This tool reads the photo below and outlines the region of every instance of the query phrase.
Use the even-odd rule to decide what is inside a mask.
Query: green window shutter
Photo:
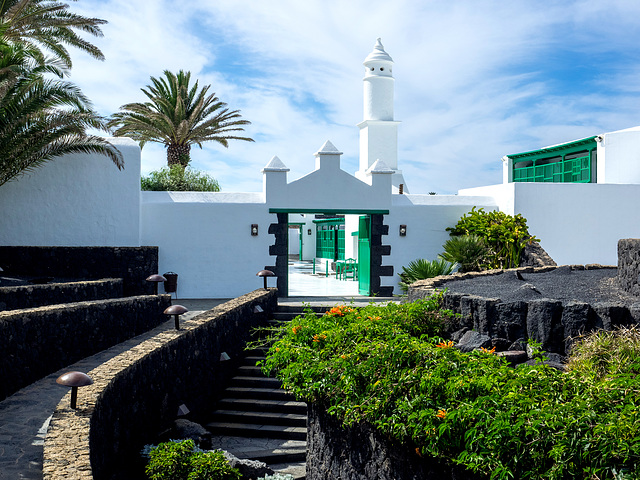
[[[512,178],[514,182],[552,182],[583,183],[596,182],[595,170],[597,146],[595,136],[573,142],[524,153],[509,155],[513,162]]]

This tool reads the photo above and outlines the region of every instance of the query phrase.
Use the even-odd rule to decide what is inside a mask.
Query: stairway
[[[265,377],[256,363],[265,358],[265,350],[248,351],[230,384],[223,392],[223,398],[219,401],[206,426],[213,436],[214,447],[226,450],[239,458],[258,460],[266,463],[275,471],[293,474],[296,480],[304,479],[304,466],[306,459],[307,403],[296,401],[293,395],[281,389],[281,383],[278,379]],[[302,307],[279,307],[270,323],[277,324],[289,321],[302,313]],[[324,312],[326,308],[317,309]]]

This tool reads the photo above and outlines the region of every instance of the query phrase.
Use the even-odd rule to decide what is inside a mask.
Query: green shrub
[[[438,258],[438,259],[430,261],[423,259],[414,260],[407,265],[402,267],[403,272],[398,275],[401,277],[400,286],[403,291],[407,291],[410,284],[418,280],[432,278],[441,275],[448,275],[456,269],[457,265],[444,260],[443,258]]]
[[[613,331],[600,330],[583,338],[572,347],[567,368],[584,377],[590,377],[600,382],[611,376],[640,376],[640,328],[633,326],[628,328],[623,327]]]
[[[471,211],[461,217],[456,226],[447,228],[451,236],[476,235],[484,239],[491,249],[491,253],[487,268],[511,268],[519,266],[524,248],[529,243],[540,240],[529,234],[526,219],[520,214],[512,216],[499,211],[493,211],[485,212],[483,208],[477,209],[473,207]]]
[[[443,245],[444,252],[441,256],[445,260],[459,264],[459,272],[480,271],[489,261],[491,250],[483,238],[476,235],[463,235],[461,236],[455,236],[451,238]]]
[[[169,167],[165,167],[158,171],[154,171],[150,172],[149,177],[141,177],[141,189],[144,191],[198,191],[217,192],[221,190],[217,180],[205,173],[198,171],[192,170],[176,164]]]
[[[214,451],[206,452],[196,448],[192,439],[180,441],[173,441],[162,443],[155,447],[151,447],[148,452],[149,461],[145,470],[149,480],[237,480],[241,478],[239,471],[231,467],[221,451]]]
[[[565,373],[543,364],[513,368],[490,350],[462,353],[437,336],[444,322],[435,312],[440,300],[435,297],[413,305],[370,306],[363,308],[335,307],[321,317],[309,311],[279,329],[263,367],[265,371],[275,371],[286,387],[302,399],[322,404],[346,425],[367,421],[381,432],[423,455],[461,466],[486,478],[499,479],[637,479],[640,463],[640,390],[635,370],[608,369],[605,377],[592,375],[588,361],[584,370],[574,369]],[[422,321],[425,328],[413,328]]]

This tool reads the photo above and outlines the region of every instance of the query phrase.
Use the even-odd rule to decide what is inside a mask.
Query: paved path
[[[174,328],[174,320],[171,319],[152,330],[55,372],[20,390],[0,403],[0,480],[42,480],[43,443],[50,419],[57,405],[69,389],[56,384],[55,380],[63,373],[73,370],[87,372],[117,355],[129,349],[162,331]],[[178,302],[191,310],[181,318],[184,321],[227,300],[174,300],[174,304]],[[82,395],[80,388],[78,395]]]

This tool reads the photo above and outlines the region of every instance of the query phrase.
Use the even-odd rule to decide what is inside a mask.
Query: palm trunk
[[[175,165],[179,164],[186,168],[190,160],[190,153],[191,145],[187,144],[175,144],[171,143],[167,148],[167,161],[169,166]]]

